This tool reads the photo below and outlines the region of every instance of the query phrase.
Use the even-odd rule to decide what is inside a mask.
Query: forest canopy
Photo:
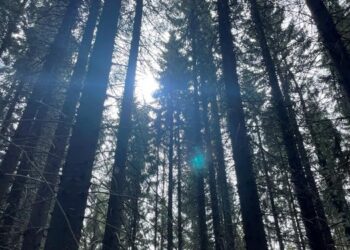
[[[0,249],[29,250],[140,250],[147,249],[284,250],[350,250],[350,0],[65,0],[1,0],[0,5]]]

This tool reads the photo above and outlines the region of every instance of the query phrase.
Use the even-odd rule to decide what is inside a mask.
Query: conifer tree
[[[127,156],[127,151],[129,139],[131,131],[131,116],[133,108],[135,79],[141,32],[141,28],[143,11],[143,0],[136,0],[135,14],[130,52],[124,90],[123,99],[121,105],[120,120],[117,135],[117,142],[115,154],[115,161],[113,166],[113,170],[107,214],[106,225],[103,242],[103,250],[116,249],[120,249],[120,229],[122,224],[123,208],[123,198],[126,182],[125,171],[125,167]]]
[[[237,65],[230,22],[229,13],[228,1],[224,0],[218,0],[217,4],[219,23],[219,38],[221,50],[223,73],[226,94],[225,98],[228,120],[228,128],[233,149],[233,159],[234,157],[238,186],[238,193],[240,198],[240,202],[245,236],[245,241],[247,249],[267,249],[267,245],[259,202],[258,194],[255,179],[250,151],[248,138],[245,123],[239,84],[238,85]]]
[[[78,249],[81,234],[81,230],[90,182],[92,169],[99,133],[99,129],[102,117],[103,105],[105,99],[114,45],[114,40],[116,35],[120,10],[121,6],[121,1],[106,0],[104,3],[99,24],[97,28],[96,38],[91,55],[86,77],[75,122],[65,163],[63,167],[61,181],[58,189],[57,200],[55,204],[45,245],[45,249],[50,250],[66,248],[73,249]]]

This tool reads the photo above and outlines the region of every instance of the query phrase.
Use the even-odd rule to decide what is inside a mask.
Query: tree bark
[[[71,32],[76,22],[76,17],[78,13],[78,9],[81,3],[81,0],[72,0],[67,7],[62,23],[45,59],[43,67],[38,80],[34,87],[18,126],[10,144],[1,163],[0,170],[0,204],[4,202],[4,198],[9,188],[12,179],[12,175],[15,171],[22,152],[31,148],[27,148],[27,143],[33,139],[31,133],[32,123],[35,117],[37,117],[39,121],[46,118],[49,111],[48,105],[42,105],[49,103],[52,97],[53,92],[59,83],[56,68],[61,66],[68,55],[69,52],[67,46],[71,37]],[[37,126],[40,127],[40,126],[37,122]]]
[[[92,173],[92,169],[99,135],[99,129],[102,117],[103,107],[107,88],[110,69],[111,67],[115,36],[116,36],[121,5],[121,0],[105,0],[100,21],[97,29],[96,40],[93,48],[83,89],[75,125],[73,129],[65,164],[63,168],[61,180],[58,191],[57,200],[55,205],[45,246],[45,250],[78,249],[79,242],[81,235],[81,231],[90,183]]]
[[[189,22],[189,26],[191,49],[192,49],[191,54],[193,58],[192,64],[193,68],[193,88],[194,88],[192,97],[193,99],[193,106],[191,110],[192,114],[190,125],[193,133],[189,139],[190,143],[189,142],[190,149],[189,156],[191,167],[195,182],[195,193],[197,205],[196,206],[198,216],[197,217],[197,226],[199,237],[199,246],[201,250],[205,250],[208,249],[208,236],[206,219],[205,202],[204,179],[204,167],[205,163],[200,161],[205,161],[204,159],[203,145],[201,131],[201,119],[199,99],[198,65],[197,48],[197,37],[196,37],[198,26],[195,15],[196,1],[192,1],[190,4]],[[195,162],[199,159],[198,163]]]
[[[299,153],[301,161],[303,165],[306,178],[312,195],[315,208],[318,218],[317,218],[320,229],[323,234],[323,238],[324,242],[332,242],[332,237],[330,229],[320,194],[312,171],[310,162],[308,158],[307,152],[304,145],[302,136],[298,128],[298,124],[296,120],[296,115],[293,109],[293,104],[290,95],[290,89],[289,84],[283,75],[278,65],[277,68],[277,72],[280,77],[284,96],[289,116],[295,139]]]
[[[263,171],[269,198],[271,209],[272,214],[274,219],[274,226],[276,231],[277,239],[279,244],[279,248],[280,250],[284,250],[285,249],[281,229],[278,218],[278,213],[274,197],[273,183],[271,179],[268,167],[268,165],[263,148],[262,139],[261,137],[259,125],[257,121],[256,120],[257,132],[259,149],[261,157],[262,163],[262,167]]]
[[[269,83],[272,90],[272,99],[278,118],[282,134],[283,140],[287,153],[292,179],[302,214],[303,220],[305,226],[311,249],[319,250],[324,249],[334,249],[334,243],[331,237],[326,242],[319,236],[324,234],[323,233],[318,226],[318,222],[317,213],[314,206],[311,192],[308,186],[308,182],[305,176],[301,160],[299,156],[296,141],[294,137],[292,125],[288,116],[288,112],[284,102],[281,90],[279,86],[275,67],[266,39],[260,16],[258,4],[256,0],[250,0],[252,18],[255,25],[257,38],[261,48],[263,59],[269,79]]]
[[[233,159],[234,157],[238,186],[238,192],[240,200],[246,246],[248,250],[259,249],[268,250],[259,202],[258,193],[253,168],[252,159],[250,154],[249,141],[246,128],[242,103],[238,81],[236,59],[229,15],[229,8],[227,0],[217,0],[219,24],[219,39],[221,50],[223,69],[223,73],[225,88],[227,109],[229,134],[233,148]]]
[[[300,88],[298,84],[295,80],[293,75],[289,72],[295,84],[299,98],[301,106],[307,127],[310,132],[312,142],[315,147],[316,153],[320,167],[320,173],[326,181],[328,192],[330,195],[331,202],[339,218],[343,221],[344,231],[348,241],[350,241],[350,210],[345,197],[345,192],[343,188],[343,182],[342,178],[337,177],[343,174],[337,173],[336,169],[330,164],[329,160],[322,151],[322,146],[319,141],[318,137],[311,119],[303,96]]]
[[[312,15],[321,37],[324,45],[327,50],[339,77],[340,83],[343,87],[347,95],[348,99],[350,98],[350,56],[345,46],[333,20],[331,15],[322,0],[305,0],[307,5],[311,11]]]
[[[167,119],[169,135],[168,156],[168,191],[168,195],[167,218],[167,241],[168,243],[167,248],[168,250],[172,250],[174,246],[173,239],[173,192],[174,186],[173,173],[174,151],[174,114],[173,99],[173,95],[170,93],[167,101],[168,105],[167,109],[168,115]]]
[[[23,241],[22,250],[35,250],[39,249],[44,234],[48,219],[50,210],[54,196],[54,191],[58,181],[59,171],[62,165],[66,151],[70,132],[75,115],[77,106],[79,99],[88,62],[88,58],[91,50],[93,36],[97,21],[101,3],[100,0],[92,0],[89,10],[89,16],[85,28],[84,33],[79,50],[78,58],[73,71],[68,88],[60,117],[58,126],[55,132],[54,139],[43,172],[43,181],[40,185],[36,194],[35,201],[32,206],[29,222],[25,231]]]
[[[183,250],[183,230],[182,209],[182,160],[182,156],[180,133],[180,120],[179,113],[176,113],[176,120],[177,126],[176,133],[176,142],[177,158],[177,166],[178,170],[177,177],[177,204],[178,202],[177,211],[178,211],[177,218],[177,230],[178,246],[178,250]]]
[[[201,97],[202,103],[202,107],[203,121],[205,133],[204,137],[205,137],[206,156],[207,160],[209,181],[209,188],[211,203],[213,226],[215,249],[218,250],[224,249],[223,242],[223,236],[221,228],[221,221],[220,217],[217,191],[216,182],[217,184],[216,177],[216,173],[214,165],[213,152],[212,137],[210,129],[208,107],[208,99],[206,93],[208,91],[203,89]],[[209,86],[203,86],[203,88],[207,88]]]
[[[127,158],[127,153],[131,128],[131,116],[133,107],[135,78],[139,47],[140,40],[143,9],[143,0],[136,0],[136,6],[131,45],[127,72],[125,82],[125,86],[121,108],[119,127],[117,133],[117,141],[113,169],[112,180],[109,200],[107,213],[107,217],[102,250],[120,249],[121,247],[119,239],[120,228],[122,224],[123,206],[124,201],[123,196],[125,188],[125,166]]]

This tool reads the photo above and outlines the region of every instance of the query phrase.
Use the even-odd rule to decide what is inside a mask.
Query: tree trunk
[[[213,222],[214,239],[215,243],[215,249],[218,250],[224,249],[223,242],[223,236],[221,228],[221,221],[219,211],[219,207],[217,194],[216,183],[217,183],[213,157],[213,151],[212,138],[210,129],[208,107],[208,102],[206,94],[207,90],[202,90],[202,107],[203,121],[205,133],[204,138],[205,136],[206,156],[208,168],[209,174],[208,172],[209,178],[209,189],[211,201],[212,216]],[[203,88],[207,88],[209,86],[203,86]]]
[[[238,186],[238,192],[240,200],[246,246],[248,250],[259,249],[264,250],[268,250],[259,202],[258,193],[253,168],[252,159],[250,154],[249,141],[244,118],[244,114],[238,81],[236,59],[233,43],[233,37],[231,31],[231,27],[229,15],[229,8],[227,0],[218,0],[219,36],[223,67],[223,74],[225,87],[228,119],[228,128],[231,141],[233,148],[233,159],[234,157]]]
[[[330,195],[331,202],[339,218],[343,221],[344,231],[348,241],[350,240],[350,211],[345,196],[345,192],[342,186],[343,182],[342,178],[334,178],[340,175],[337,171],[333,166],[329,164],[330,159],[328,159],[322,151],[322,146],[319,142],[319,140],[313,124],[308,112],[305,101],[300,88],[298,84],[295,80],[293,75],[289,72],[295,84],[300,101],[301,106],[308,130],[310,131],[311,139],[315,147],[316,153],[320,167],[320,173],[326,181],[328,191]]]
[[[197,205],[196,206],[198,216],[197,217],[197,226],[199,237],[199,245],[201,250],[207,250],[209,245],[206,220],[205,201],[204,178],[204,158],[203,145],[201,131],[201,118],[199,100],[199,83],[197,78],[199,75],[197,65],[198,61],[197,56],[198,51],[197,48],[197,39],[196,35],[198,30],[197,22],[195,14],[196,1],[192,1],[190,4],[189,27],[191,48],[192,49],[191,54],[193,59],[192,63],[193,69],[193,86],[194,88],[192,97],[193,99],[192,115],[190,123],[190,126],[192,130],[191,138],[189,138],[190,144],[189,142],[190,149],[189,156],[191,168],[195,182],[195,193]]]
[[[100,21],[97,29],[96,40],[92,52],[78,111],[75,125],[73,129],[65,164],[63,168],[61,181],[58,192],[57,201],[55,205],[45,246],[45,250],[77,249],[81,235],[81,230],[91,177],[93,164],[99,135],[99,129],[102,117],[103,108],[108,82],[109,74],[112,62],[112,57],[114,45],[114,40],[117,32],[118,22],[121,4],[121,0],[105,0]]]
[[[280,226],[279,223],[278,217],[278,213],[274,198],[274,192],[273,183],[271,179],[268,167],[268,165],[263,148],[262,139],[261,137],[259,125],[257,121],[256,120],[257,132],[259,149],[261,157],[262,163],[262,167],[266,184],[268,194],[271,207],[271,211],[274,219],[274,226],[276,231],[277,239],[279,244],[279,248],[280,250],[284,250],[284,244]]]
[[[297,211],[295,206],[293,193],[289,183],[289,180],[288,175],[285,171],[284,176],[284,185],[286,185],[287,189],[286,194],[287,192],[287,199],[289,211],[291,215],[292,225],[294,230],[295,238],[295,243],[298,249],[299,250],[304,250],[306,249],[304,241],[304,239],[299,220]]]
[[[135,78],[141,30],[143,7],[143,0],[136,0],[136,6],[132,38],[128,65],[125,83],[125,87],[121,107],[119,127],[117,133],[117,142],[115,154],[110,194],[107,213],[107,217],[103,242],[103,250],[120,249],[119,234],[122,223],[123,207],[123,201],[124,203],[123,195],[125,187],[125,166],[127,158],[128,143],[131,131],[131,116],[133,107]]]
[[[182,159],[180,132],[180,120],[179,113],[176,113],[177,132],[176,137],[177,160],[178,173],[177,174],[177,204],[178,202],[177,211],[178,211],[177,218],[177,230],[178,246],[178,250],[183,250],[183,232],[182,211],[182,168],[183,164],[182,163]]]
[[[78,57],[68,88],[60,117],[58,127],[55,132],[53,143],[50,149],[49,155],[43,172],[43,178],[44,182],[41,183],[35,197],[35,201],[32,206],[29,222],[27,226],[27,230],[24,232],[24,236],[22,250],[36,250],[40,247],[47,223],[50,210],[54,196],[54,191],[58,181],[59,170],[63,162],[70,133],[81,91],[92,44],[93,36],[97,21],[100,8],[100,0],[93,0],[89,9],[89,16],[85,28],[81,44],[79,50]]]
[[[154,227],[154,237],[153,241],[154,249],[157,250],[158,242],[158,218],[159,210],[158,206],[159,202],[159,197],[158,193],[159,185],[159,147],[158,145],[157,152],[157,162],[156,179],[156,183],[155,200],[155,210]]]
[[[153,240],[154,250],[157,250],[158,244],[158,218],[159,210],[158,206],[159,202],[159,197],[158,193],[159,187],[159,176],[160,158],[160,154],[161,134],[161,112],[162,111],[158,110],[155,122],[156,140],[156,180],[155,201],[155,208],[154,229],[154,238]]]
[[[130,246],[131,250],[138,250],[136,242],[137,240],[137,233],[139,230],[140,213],[139,208],[139,199],[141,195],[141,178],[142,170],[144,166],[140,164],[138,164],[134,170],[135,172],[133,177],[132,175],[132,184],[131,191],[132,189],[131,198],[131,208],[132,212],[131,231],[131,242]],[[144,152],[137,150],[139,155],[143,154]]]
[[[56,67],[61,67],[69,52],[67,46],[71,37],[71,32],[76,22],[76,18],[78,13],[78,9],[81,3],[81,0],[71,0],[67,8],[62,23],[45,59],[44,60],[44,64],[38,80],[33,90],[12,140],[1,163],[0,170],[0,204],[4,202],[4,198],[9,188],[10,183],[12,179],[12,175],[15,171],[20,157],[23,151],[27,150],[26,146],[27,142],[33,139],[31,133],[32,123],[35,117],[42,119],[45,119],[49,111],[48,105],[43,105],[42,103],[48,104],[52,98],[52,94],[59,83]]]
[[[334,243],[331,237],[326,240],[329,240],[325,243],[319,235],[323,235],[323,233],[318,226],[317,214],[313,203],[312,194],[307,184],[307,180],[304,175],[302,163],[298,154],[296,143],[288,114],[278,82],[275,66],[268,47],[259,12],[259,8],[256,0],[250,0],[252,18],[255,25],[257,38],[261,48],[263,59],[269,79],[269,83],[272,90],[272,99],[278,118],[281,129],[283,139],[287,154],[293,183],[300,207],[309,242],[311,248],[316,250],[327,249],[334,249]]]
[[[343,87],[349,100],[350,97],[350,56],[344,44],[340,35],[337,30],[336,26],[332,19],[332,17],[322,0],[305,0],[312,14],[314,20],[324,44],[324,45],[327,50],[339,77],[340,83]]]
[[[169,166],[168,173],[168,195],[167,218],[167,241],[168,243],[167,248],[168,250],[172,250],[174,246],[173,239],[173,196],[174,182],[173,178],[174,144],[174,114],[173,99],[173,95],[170,93],[167,101],[168,105],[167,109],[168,115],[167,119],[169,135],[168,156],[168,162]]]
[[[323,240],[326,242],[332,242],[332,237],[331,232],[325,212],[321,197],[319,193],[317,185],[311,167],[308,157],[307,152],[304,145],[302,136],[298,128],[295,111],[293,109],[293,104],[290,95],[289,83],[286,80],[278,66],[277,67],[277,71],[280,77],[284,96],[291,124],[295,138],[301,161],[303,165],[306,178],[312,195],[315,208],[318,218],[317,218],[320,229],[323,234]]]
[[[224,228],[224,236],[226,248],[231,249],[235,249],[235,245],[234,228],[232,220],[230,199],[229,192],[229,186],[226,173],[225,158],[223,148],[223,142],[221,133],[220,124],[219,110],[217,100],[217,95],[218,89],[216,76],[215,65],[212,63],[211,68],[210,76],[208,80],[208,100],[211,106],[211,118],[213,138],[213,152],[217,166],[217,178],[218,192],[219,196],[222,206],[221,211],[222,209]],[[208,63],[215,61],[212,57],[211,50],[209,54],[210,62]]]

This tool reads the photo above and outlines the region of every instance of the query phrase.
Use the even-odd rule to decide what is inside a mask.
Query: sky
[[[153,97],[153,93],[158,89],[159,85],[159,84],[156,79],[156,76],[149,70],[145,70],[144,72],[140,72],[138,76],[137,75],[135,94],[138,101],[142,103],[148,104],[152,103],[155,99]]]

